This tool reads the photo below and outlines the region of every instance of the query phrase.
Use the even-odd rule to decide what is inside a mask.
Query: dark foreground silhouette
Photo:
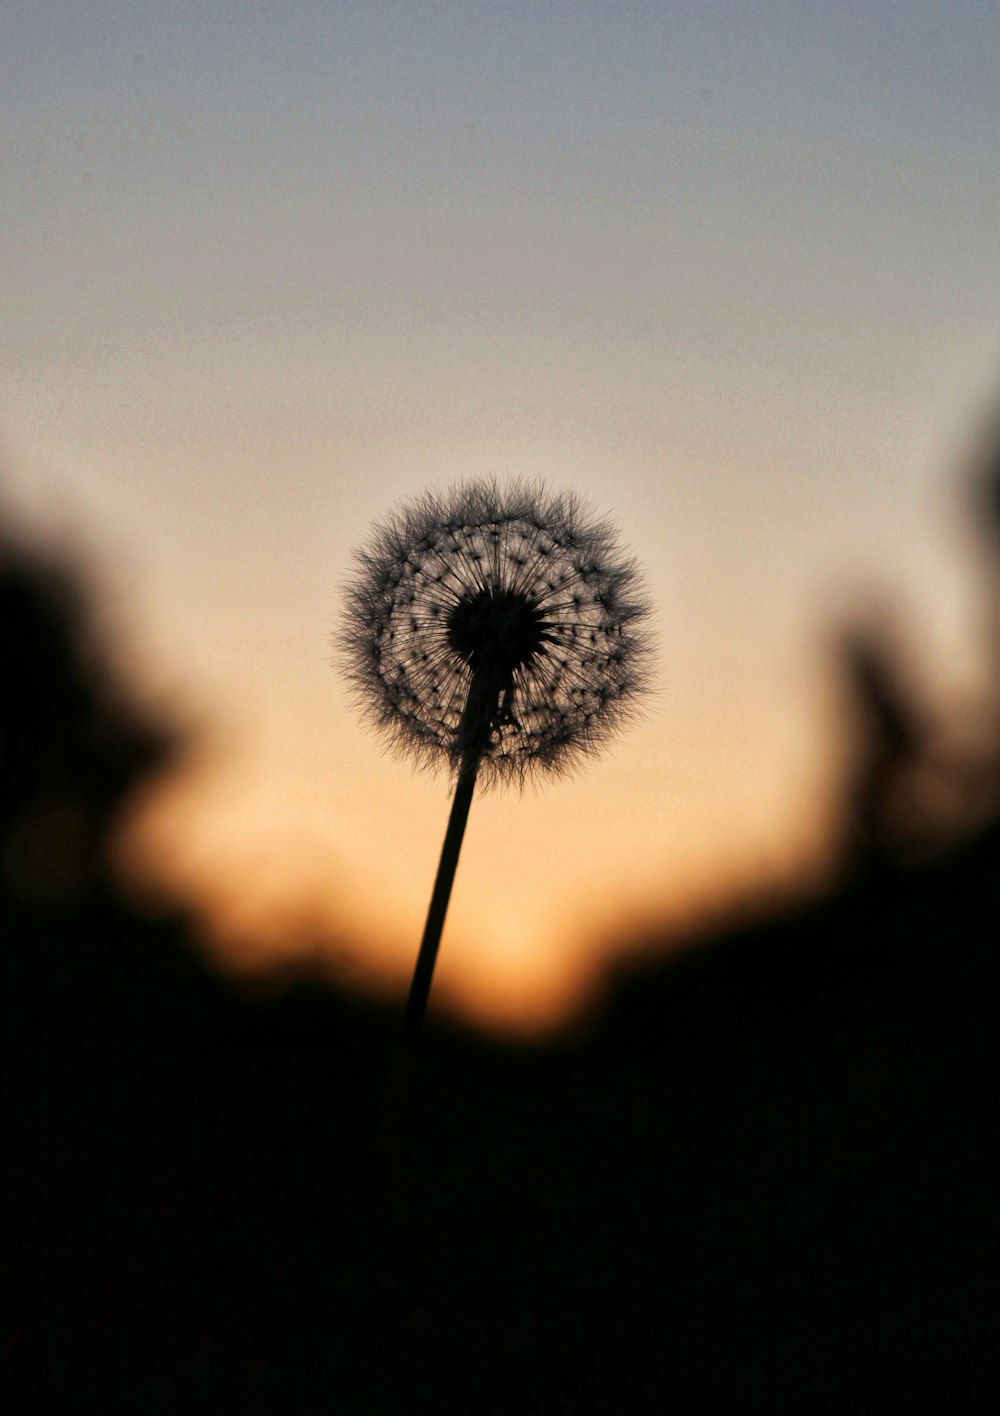
[[[184,919],[141,919],[117,895],[106,867],[107,836],[130,789],[169,753],[169,738],[143,721],[93,659],[74,594],[53,574],[8,548],[0,552],[3,693],[0,838],[3,1409],[13,1414],[366,1413],[956,1413],[1000,1411],[998,1040],[1000,827],[989,819],[921,857],[900,824],[920,745],[877,650],[853,640],[845,655],[859,710],[852,778],[845,788],[842,882],[824,898],[729,932],[672,964],[652,960],[619,979],[587,1029],[532,1051],[430,1027],[405,1116],[387,1149],[379,1121],[398,1017],[324,988],[303,986],[263,1001],[240,996],[201,967]]]

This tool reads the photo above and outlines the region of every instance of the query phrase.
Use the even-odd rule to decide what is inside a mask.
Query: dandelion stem
[[[409,1047],[415,1046],[423,1023],[441,936],[477,776],[481,752],[467,753],[459,774],[423,935],[407,1002],[404,1020],[404,1042]]]

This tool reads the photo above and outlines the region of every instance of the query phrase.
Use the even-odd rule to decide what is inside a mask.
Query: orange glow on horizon
[[[820,875],[822,820],[816,818],[811,836],[777,820],[770,844],[759,828],[742,841],[703,820],[701,837],[663,822],[644,857],[634,852],[622,818],[633,808],[628,772],[610,801],[604,783],[591,795],[585,780],[553,783],[543,796],[487,795],[475,801],[435,977],[432,1006],[498,1033],[528,1035],[556,1028],[590,1006],[608,966],[651,937],[679,944],[762,898],[768,889],[788,890]],[[292,771],[282,784],[259,766],[256,783],[248,765],[214,763],[210,754],[191,769],[168,775],[140,800],[118,838],[116,859],[128,888],[140,897],[174,901],[194,911],[209,958],[234,974],[292,976],[303,970],[402,1003],[413,969],[447,810],[446,781],[411,776],[404,763],[390,764],[401,779],[394,813],[381,822],[372,818],[337,822]],[[559,799],[575,789],[602,807],[589,813]],[[620,840],[608,840],[606,821],[619,818]],[[364,801],[361,781],[346,795]],[[490,868],[504,850],[503,869]],[[548,861],[538,846],[549,841]],[[522,810],[530,819],[519,831]]]

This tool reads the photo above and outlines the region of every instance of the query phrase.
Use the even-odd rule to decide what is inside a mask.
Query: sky
[[[317,949],[337,973],[398,994],[412,966],[448,809],[448,779],[414,775],[360,724],[331,657],[343,586],[371,523],[405,498],[467,478],[511,476],[573,490],[616,523],[646,575],[659,658],[643,719],[575,777],[474,802],[435,986],[445,1004],[492,1026],[534,1027],[587,996],[627,922],[694,919],[765,883],[802,881],[821,857],[837,772],[836,691],[828,655],[839,624],[870,596],[900,613],[932,697],[974,693],[982,678],[982,576],[971,557],[961,458],[1000,376],[1000,10],[988,3],[438,3],[168,3],[25,0],[0,16],[0,272],[2,280],[0,459],[6,515],[63,546],[85,568],[118,658],[151,704],[191,729],[178,769],[142,795],[117,849],[136,892],[172,891],[199,903],[220,958],[242,969]]]

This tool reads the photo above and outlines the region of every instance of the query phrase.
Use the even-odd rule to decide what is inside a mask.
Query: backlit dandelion
[[[460,486],[445,500],[429,493],[376,525],[368,545],[358,553],[359,572],[347,592],[347,607],[339,640],[346,673],[365,712],[396,746],[424,765],[446,762],[456,775],[455,797],[407,1010],[407,1034],[415,1039],[422,1019],[474,785],[520,781],[532,771],[559,771],[584,754],[598,750],[629,713],[644,686],[650,647],[643,627],[647,612],[634,563],[621,553],[613,527],[589,518],[573,495],[552,495],[518,484],[502,487],[491,481]]]

